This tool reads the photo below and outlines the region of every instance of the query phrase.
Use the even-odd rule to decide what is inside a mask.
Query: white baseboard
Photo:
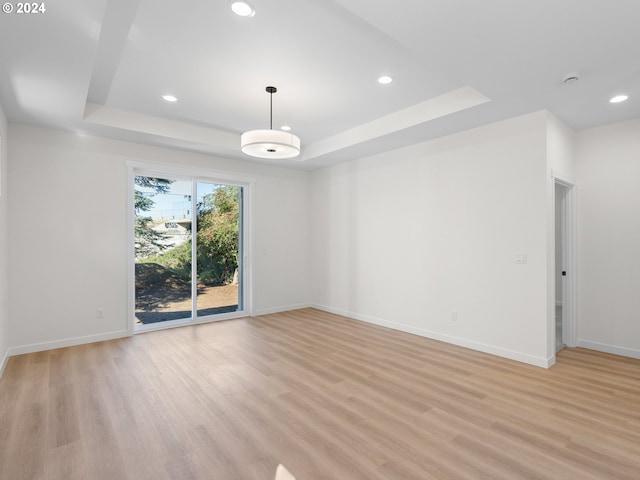
[[[316,304],[310,304],[312,308],[370,323],[436,340],[509,359],[544,368],[549,368],[556,361],[552,358],[548,358],[537,357],[519,352],[506,349],[440,333],[403,324],[388,321],[374,317]]]
[[[549,368],[556,364],[556,358],[555,353],[553,356],[548,358],[546,361],[546,366],[542,368]]]
[[[130,334],[127,330],[123,330],[108,333],[72,338],[26,345],[10,348],[8,352],[9,356],[31,353],[78,345],[116,339],[130,336]]]
[[[7,348],[7,351],[5,351],[0,362],[0,378],[1,378],[5,368],[8,361],[9,355],[9,351]]]
[[[307,308],[311,307],[312,305],[308,303],[299,303],[301,304],[296,304],[284,306],[266,308],[262,309],[255,309],[253,316],[267,315],[269,314],[278,313],[282,312]]]
[[[638,359],[640,359],[640,350],[610,345],[597,342],[593,342],[585,340],[577,340],[577,346],[585,348],[603,352]]]
[[[4,366],[9,356],[32,353],[66,347],[103,341],[131,336],[133,334],[127,330],[121,330],[102,334],[86,336],[32,344],[9,348],[1,365],[4,369]],[[299,304],[262,309],[254,311],[254,316],[276,313],[311,307],[308,303]]]

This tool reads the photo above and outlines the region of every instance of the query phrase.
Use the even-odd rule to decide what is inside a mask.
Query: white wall
[[[307,305],[309,268],[308,173],[236,161],[47,129],[13,125],[9,129],[9,161],[11,212],[9,227],[10,262],[10,330],[12,353],[41,350],[57,346],[124,335],[127,329],[126,192],[127,181],[125,162],[131,160],[245,175],[256,179],[254,195],[254,305],[256,314]],[[96,310],[104,311],[104,319],[96,320]]]
[[[312,173],[312,301],[318,308],[546,367],[551,360],[548,349],[547,266],[548,216],[547,113],[539,112],[322,170]],[[515,264],[517,254],[527,254],[527,264]]]
[[[547,111],[547,152],[549,175],[553,171],[556,175],[570,180],[574,180],[575,172],[575,132],[567,125],[552,114]]]
[[[2,107],[0,106],[0,198],[0,376],[4,368],[10,343],[9,336],[9,309],[8,305],[9,293],[8,254],[9,254],[8,237],[8,231],[7,227],[9,222],[8,213],[8,195],[7,146],[8,142],[7,135],[7,122]]]
[[[577,134],[577,153],[576,174],[578,185],[578,236],[579,240],[578,257],[579,274],[578,289],[578,315],[579,319],[578,344],[586,347],[640,358],[640,256],[640,120],[625,122],[582,131]]]

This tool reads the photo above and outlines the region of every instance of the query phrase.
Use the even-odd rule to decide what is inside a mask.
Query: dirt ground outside
[[[183,280],[157,264],[136,264],[136,287],[135,296],[136,306],[135,315],[137,324],[148,324],[191,317],[191,283]],[[204,316],[235,311],[238,309],[238,285],[211,286],[198,283],[197,290],[197,308],[198,316]]]
[[[236,311],[238,308],[238,285],[229,285],[208,287],[198,285],[197,306],[198,316],[203,316]],[[191,318],[191,299],[187,298],[183,300],[177,300],[159,303],[151,310],[136,309],[136,323],[141,324],[155,323],[164,321],[187,318]],[[162,296],[162,291],[145,291],[140,295],[136,295],[136,307],[139,305],[138,298],[143,302],[151,297],[156,299]],[[169,296],[174,296],[172,291]]]

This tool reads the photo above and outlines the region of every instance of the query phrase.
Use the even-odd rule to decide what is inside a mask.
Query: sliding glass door
[[[242,187],[229,185],[198,182],[196,186],[197,196],[197,247],[196,251],[197,275],[197,316],[200,317],[242,310],[241,294],[242,290],[242,269],[240,268],[241,248],[241,235]]]
[[[191,232],[192,220],[191,182],[154,177],[136,176],[135,181],[135,311],[136,325],[143,325],[191,318],[192,306],[191,298],[192,270],[191,254],[192,244]]]
[[[245,186],[206,180],[133,172],[133,191],[134,295],[134,330],[146,330],[180,324],[241,316],[244,311],[244,248]]]

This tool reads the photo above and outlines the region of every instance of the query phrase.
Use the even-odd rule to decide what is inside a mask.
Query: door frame
[[[569,347],[575,347],[577,343],[576,298],[576,269],[577,265],[576,246],[576,235],[577,231],[576,216],[576,185],[572,180],[552,170],[553,188],[553,204],[554,212],[553,233],[554,243],[556,238],[555,216],[557,201],[562,202],[564,237],[561,245],[563,261],[562,269],[568,273],[563,278],[564,284],[562,290],[562,329],[563,343]],[[556,258],[554,245],[553,264],[553,328],[550,328],[550,345],[553,345],[553,355],[555,360],[556,329],[555,324],[555,312],[557,299],[555,295],[556,269]],[[556,185],[562,186],[566,194],[560,199],[556,198]]]
[[[255,178],[241,176],[215,170],[187,168],[133,161],[126,161],[127,177],[127,233],[126,237],[127,259],[127,330],[129,335],[150,331],[186,325],[190,325],[250,316],[254,316],[253,287],[253,236],[252,232],[253,204],[253,191],[255,187]],[[180,321],[165,325],[161,322],[157,324],[151,324],[139,329],[135,329],[135,244],[134,227],[135,223],[134,200],[134,179],[137,175],[212,183],[239,186],[243,188],[242,210],[240,216],[243,223],[242,228],[242,235],[240,240],[242,247],[242,296],[239,300],[242,306],[242,310],[210,316],[202,317],[193,316],[189,321]],[[192,274],[192,293],[194,283]],[[192,262],[192,270],[196,264]],[[193,303],[197,300],[192,296]]]

